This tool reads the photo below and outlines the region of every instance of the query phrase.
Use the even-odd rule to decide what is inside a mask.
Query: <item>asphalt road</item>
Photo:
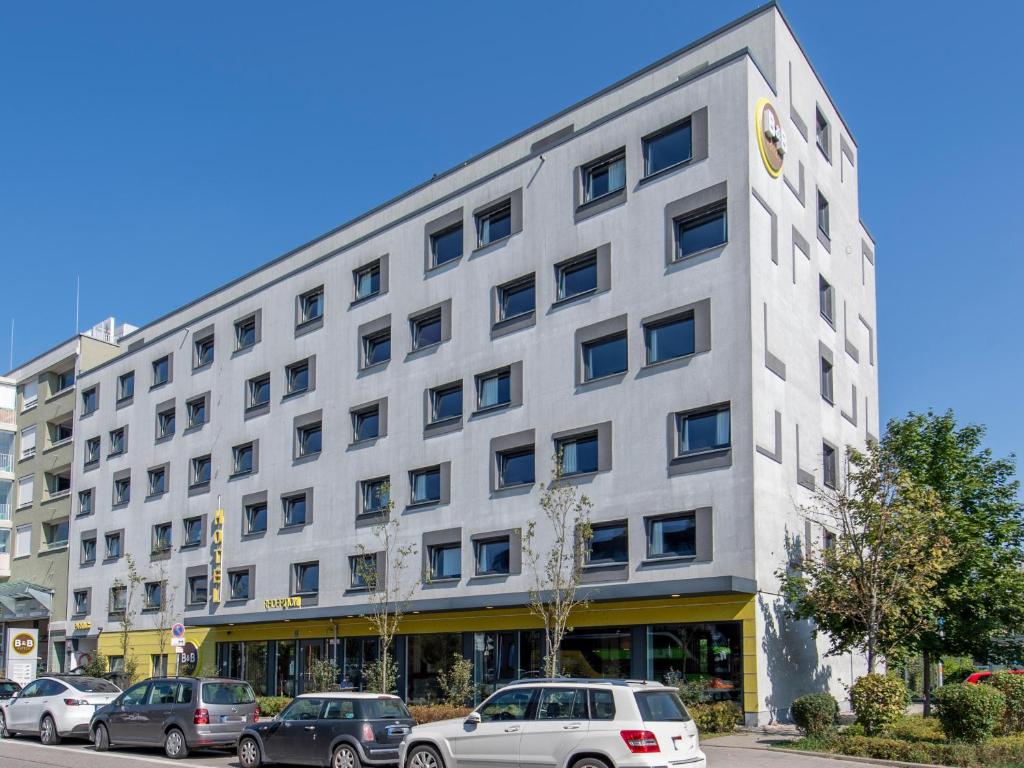
[[[234,754],[222,752],[203,752],[183,760],[172,760],[165,758],[160,750],[117,750],[104,753],[95,753],[90,746],[82,742],[68,741],[58,747],[46,747],[29,738],[0,740],[0,767],[5,768],[151,768],[157,765],[200,768],[237,768],[239,764]],[[767,750],[719,746],[709,742],[704,745],[710,768],[878,768],[864,763],[846,762]]]

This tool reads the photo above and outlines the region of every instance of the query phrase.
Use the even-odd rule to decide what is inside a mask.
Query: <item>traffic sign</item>
[[[171,645],[174,647],[179,648],[184,646],[186,642],[184,637],[171,637]]]
[[[174,624],[171,629],[172,638],[180,638],[184,637],[185,632],[185,628],[184,624],[179,622]]]

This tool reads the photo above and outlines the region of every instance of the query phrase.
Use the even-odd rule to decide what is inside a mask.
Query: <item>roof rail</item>
[[[657,682],[639,679],[582,678],[562,677],[555,678],[523,678],[507,683],[506,686],[539,684],[540,683],[594,684],[606,684],[624,686],[635,685],[633,686],[648,685],[663,685]]]

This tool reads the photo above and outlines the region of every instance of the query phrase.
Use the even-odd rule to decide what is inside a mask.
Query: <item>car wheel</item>
[[[258,768],[261,764],[261,754],[259,746],[255,739],[249,737],[245,737],[240,740],[238,747],[238,755],[242,768]]]
[[[588,756],[579,759],[572,763],[572,768],[610,768],[609,764],[600,758]]]
[[[109,750],[110,747],[109,736],[106,726],[101,723],[96,726],[93,735],[93,742],[94,750],[98,752],[103,752]]]
[[[443,768],[443,763],[437,751],[432,747],[428,745],[418,745],[410,750],[406,762],[406,768]]]
[[[341,744],[334,749],[331,764],[331,768],[360,768],[360,761],[357,753],[351,745],[347,744]]]
[[[46,714],[41,721],[39,733],[40,740],[43,744],[51,746],[59,744],[61,739],[52,716]]]
[[[164,748],[166,756],[173,759],[179,759],[187,757],[189,753],[189,749],[183,733],[179,728],[171,728],[165,735],[164,744]]]
[[[0,738],[7,739],[13,738],[15,736],[14,732],[8,730],[6,718],[4,714],[0,711]]]

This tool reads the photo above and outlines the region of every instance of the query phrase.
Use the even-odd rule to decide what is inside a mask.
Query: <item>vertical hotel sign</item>
[[[781,174],[785,155],[787,150],[787,138],[778,114],[773,105],[766,99],[758,99],[755,109],[755,122],[759,153],[768,173],[775,179]]]
[[[224,519],[224,511],[219,505],[213,516],[213,528],[211,537],[213,544],[213,566],[211,582],[211,601],[214,606],[219,605],[221,601],[221,596],[223,565],[223,541]]]

